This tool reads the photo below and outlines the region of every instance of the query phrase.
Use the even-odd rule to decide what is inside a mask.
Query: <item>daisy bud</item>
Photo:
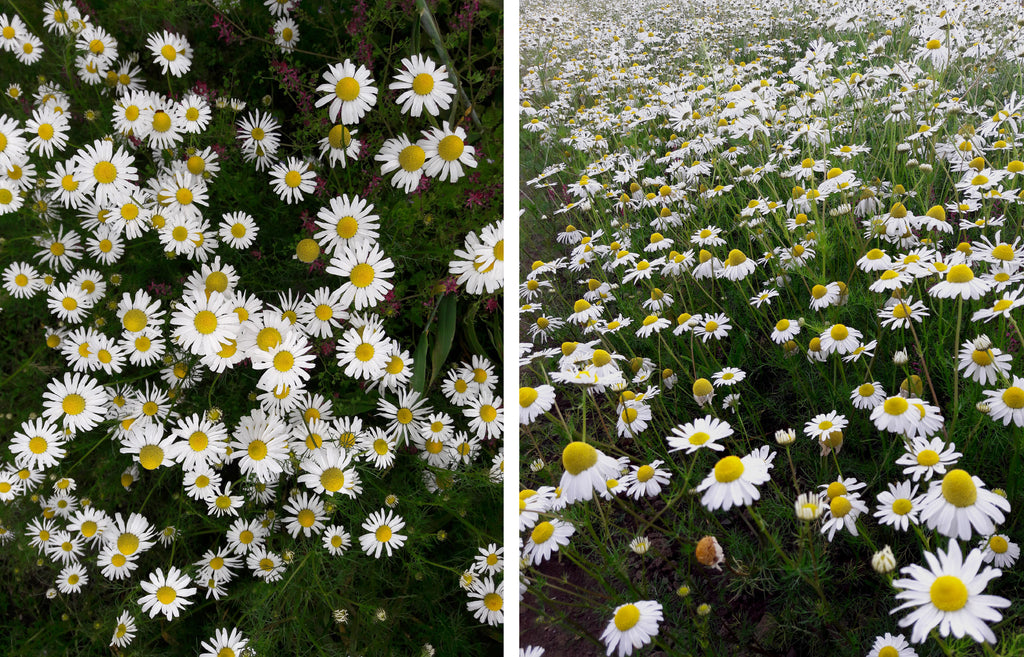
[[[676,594],[680,597],[687,597],[690,595],[691,591],[689,587],[685,585],[682,585],[677,589]]]
[[[531,471],[536,473],[543,469],[545,465],[543,459],[538,458],[531,462],[530,467]]]
[[[790,429],[778,430],[775,434],[775,439],[778,445],[784,446],[792,444],[796,438],[795,430],[791,428]]]
[[[630,544],[630,548],[635,554],[642,555],[648,552],[650,545],[649,541],[646,536],[640,536],[632,540]]]
[[[709,615],[711,611],[711,606],[707,603],[703,603],[697,607],[696,611],[698,615],[703,617]]]
[[[975,339],[973,344],[975,350],[980,351],[988,351],[992,347],[992,343],[990,339],[987,335],[981,335]]]
[[[909,151],[911,147],[910,145],[905,143],[900,143],[902,144],[898,144],[896,148],[897,152],[907,152]]]
[[[913,168],[917,167],[920,163],[919,162],[916,158],[911,158],[907,160],[906,166],[909,168]]]
[[[931,173],[933,170],[933,166],[927,163],[923,163],[919,166],[919,170],[923,173]]]
[[[976,410],[983,414],[987,414],[991,411],[991,407],[988,403],[982,402],[978,402],[976,405]]]
[[[871,559],[871,563],[874,570],[881,574],[890,573],[895,569],[896,563],[894,555],[889,545],[885,545],[883,549],[875,553]]]
[[[346,624],[349,618],[349,614],[348,610],[344,609],[337,609],[332,611],[332,616],[335,622],[339,624]]]
[[[50,588],[46,591],[46,595],[47,599],[52,599],[56,597],[57,593],[56,589],[54,588]]]
[[[909,358],[906,350],[904,348],[903,350],[899,350],[894,354],[893,359],[894,364],[898,366],[902,366],[908,364]]]
[[[806,321],[804,317],[799,317],[797,321],[798,325],[800,328],[804,328],[806,325]]]

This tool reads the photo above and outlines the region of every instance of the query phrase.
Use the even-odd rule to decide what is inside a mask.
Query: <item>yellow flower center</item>
[[[977,488],[969,474],[962,469],[953,469],[943,477],[941,488],[942,495],[949,503],[959,508],[965,508],[973,505],[977,498]]]
[[[403,148],[399,155],[399,163],[403,170],[410,172],[414,172],[420,170],[425,160],[425,153],[423,149],[416,144],[412,144]]]
[[[944,575],[937,578],[930,587],[929,593],[932,604],[940,610],[946,612],[954,612],[964,607],[968,600],[968,590],[962,580],[952,575]]]
[[[963,264],[958,264],[952,266],[946,276],[946,281],[951,283],[960,284],[969,282],[974,279],[974,274],[968,266]]]
[[[458,159],[462,154],[464,150],[464,141],[456,135],[449,135],[440,140],[438,147],[438,153],[441,158],[446,161],[453,161]]]
[[[531,534],[531,540],[536,544],[542,544],[548,541],[554,533],[554,528],[553,524],[547,521],[543,521],[536,525]]]
[[[300,525],[305,528],[311,527],[315,521],[315,514],[310,509],[303,509],[297,513],[297,519]]]
[[[892,505],[892,511],[896,514],[901,516],[905,515],[911,511],[913,507],[911,500],[905,498],[895,499]]]
[[[744,473],[744,465],[739,457],[730,455],[723,458],[718,461],[714,467],[714,475],[716,480],[721,483],[726,483],[731,482],[739,478]]]
[[[375,537],[378,542],[385,543],[389,541],[392,537],[392,530],[387,525],[383,525],[377,529],[375,533]]]
[[[204,310],[196,314],[194,321],[194,326],[199,333],[204,335],[208,335],[212,333],[217,329],[218,323],[216,315],[212,311]]]
[[[354,101],[359,96],[360,90],[360,85],[353,77],[345,77],[338,81],[335,88],[336,96],[343,101],[348,102]]]
[[[257,439],[252,441],[247,448],[247,453],[250,459],[257,461],[264,459],[268,453],[267,445],[262,441]]]
[[[903,398],[898,396],[887,398],[884,404],[884,412],[890,415],[898,416],[906,412],[909,406],[908,402]]]
[[[114,165],[108,161],[101,161],[94,166],[93,173],[94,178],[101,184],[108,184],[113,182],[117,176],[117,171]]]
[[[160,466],[163,460],[164,452],[158,445],[146,445],[140,449],[139,457],[140,463],[145,470],[153,470]]]
[[[66,415],[77,415],[81,413],[85,410],[85,399],[80,395],[72,392],[65,397],[62,403],[62,409]]]
[[[615,627],[621,632],[625,632],[634,627],[640,621],[640,614],[639,609],[634,605],[628,604],[623,606],[615,613],[614,620]]]
[[[929,449],[923,449],[917,455],[917,463],[922,466],[929,467],[936,465],[940,460],[940,456],[936,451]]]
[[[136,535],[129,533],[122,533],[117,540],[117,548],[120,553],[125,556],[130,556],[136,552],[139,546],[139,540]]]
[[[295,188],[299,186],[302,182],[302,178],[301,174],[297,171],[293,170],[289,170],[286,174],[284,180],[286,185],[291,188]]]
[[[353,267],[350,273],[350,279],[353,285],[359,288],[365,288],[371,285],[375,278],[375,271],[371,264],[361,263]]]
[[[1024,407],[1024,389],[1015,386],[1011,386],[1006,391],[1002,393],[1002,400],[1009,408],[1016,409]]]
[[[519,403],[522,408],[526,408],[532,405],[538,397],[538,393],[533,387],[521,387],[519,391]]]
[[[350,131],[344,126],[339,124],[332,127],[328,134],[328,141],[331,148],[340,149],[349,146],[352,138]]]
[[[577,441],[569,444],[563,451],[562,460],[564,469],[572,475],[577,475],[595,465],[598,459],[598,455],[597,450],[587,443]]]
[[[170,61],[174,61],[177,56],[177,52],[175,48],[170,44],[166,44],[161,48],[160,52],[164,59]]]
[[[158,132],[165,132],[169,130],[172,122],[170,117],[166,112],[158,111],[154,115],[152,123],[153,129]]]
[[[830,509],[832,516],[837,518],[846,516],[852,509],[852,505],[848,499],[842,494],[831,499],[830,504]]]

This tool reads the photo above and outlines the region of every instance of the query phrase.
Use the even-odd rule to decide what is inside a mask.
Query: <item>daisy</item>
[[[714,418],[711,414],[685,424],[674,427],[666,440],[670,448],[669,452],[685,450],[687,454],[691,454],[703,448],[721,451],[725,448],[718,442],[730,436],[734,433],[727,422]]]
[[[862,410],[873,409],[882,403],[886,398],[884,390],[879,382],[867,382],[859,386],[852,391],[850,397],[851,401],[855,408]]]
[[[490,576],[475,581],[468,594],[469,600],[466,608],[473,613],[475,619],[482,623],[485,622],[490,625],[499,625],[503,623],[503,590],[504,582],[499,582],[496,587],[494,581]]]
[[[285,568],[280,556],[262,546],[258,546],[248,553],[246,561],[247,566],[255,576],[269,583],[282,579]]]
[[[882,320],[882,326],[895,330],[899,328],[904,329],[908,327],[911,321],[922,322],[924,318],[929,316],[929,311],[921,300],[914,301],[913,296],[909,296],[905,299],[896,300],[885,308],[878,310],[877,317]]]
[[[930,529],[936,529],[940,534],[954,539],[971,540],[972,528],[982,535],[990,535],[995,531],[995,524],[1005,522],[1004,512],[1009,512],[1010,504],[1006,499],[988,490],[980,478],[971,475],[961,469],[954,469],[945,474],[941,481],[933,481],[921,500],[921,520]]]
[[[942,438],[938,437],[929,440],[923,437],[915,437],[905,446],[907,451],[896,460],[895,464],[907,466],[903,471],[903,475],[910,475],[915,482],[919,480],[927,481],[936,475],[945,475],[947,466],[954,466],[962,454],[955,451],[955,445],[951,443],[946,444]]]
[[[322,287],[314,291],[309,296],[300,306],[297,313],[299,321],[305,326],[307,332],[314,337],[325,338],[331,338],[335,329],[340,327],[340,323],[345,320],[348,316],[341,301],[341,290]]]
[[[361,329],[351,328],[347,329],[340,340],[337,351],[338,364],[343,368],[346,376],[367,380],[378,378],[387,364],[387,350],[388,338],[381,330],[375,327],[367,326]]]
[[[299,39],[299,32],[297,23],[288,17],[282,17],[277,20],[274,25],[274,43],[279,46],[283,52],[291,52],[297,44]]]
[[[43,288],[43,280],[36,268],[26,262],[12,262],[3,271],[3,288],[8,294],[16,299],[31,299],[37,292]]]
[[[770,480],[769,470],[772,465],[752,454],[743,457],[729,456],[719,459],[713,469],[694,492],[704,492],[701,502],[710,511],[721,509],[727,511],[734,506],[747,506],[760,497],[758,486]]]
[[[340,449],[333,445],[325,445],[322,449],[318,449],[301,460],[300,466],[304,474],[299,477],[299,482],[316,493],[329,495],[339,492],[349,497],[355,498],[361,492],[360,479],[357,472],[351,467],[352,461],[347,450]]]
[[[874,514],[881,524],[890,525],[902,531],[908,531],[910,524],[917,525],[919,509],[916,504],[917,496],[917,485],[907,481],[894,484],[890,483],[887,490],[877,495],[878,505]]]
[[[399,392],[397,405],[392,403],[383,397],[378,400],[378,416],[388,421],[387,431],[398,439],[404,442],[408,440],[427,414],[431,412],[426,400],[421,398],[421,394],[414,390],[408,389]]]
[[[981,298],[991,289],[992,283],[976,277],[970,267],[965,264],[954,264],[949,268],[944,280],[929,289],[929,295],[938,298],[958,298],[962,300],[973,300]]]
[[[465,144],[466,134],[462,127],[457,127],[453,130],[449,127],[449,123],[444,121],[441,128],[432,128],[425,136],[422,146],[425,156],[424,173],[430,177],[449,181],[454,183],[464,175],[463,167],[475,168],[477,164],[474,147]]]
[[[558,551],[559,547],[568,545],[570,537],[575,533],[575,527],[570,523],[553,517],[550,521],[541,521],[534,526],[529,537],[521,551],[522,559],[530,565],[537,566],[549,559],[552,553]]]
[[[829,499],[828,510],[828,517],[821,527],[821,534],[827,534],[828,542],[832,541],[837,530],[844,528],[854,536],[858,536],[858,530],[856,524],[858,516],[868,510],[866,505],[856,493],[848,492],[833,496]]]
[[[475,433],[477,437],[485,440],[498,437],[501,433],[504,417],[501,397],[495,397],[490,391],[483,389],[473,404],[463,410],[463,414],[469,419],[469,430]]]
[[[393,171],[397,172],[390,181],[395,188],[401,188],[407,193],[413,192],[420,184],[424,171],[426,156],[427,139],[420,139],[414,145],[405,134],[395,138],[386,140],[383,144],[380,151],[374,158],[376,162],[381,162],[381,175],[384,176]]]
[[[1010,386],[1001,390],[984,390],[985,400],[991,408],[989,415],[995,421],[1002,421],[1005,427],[1012,422],[1017,426],[1024,426],[1024,380],[1014,375]]]
[[[23,135],[23,128],[16,119],[0,114],[0,169],[6,171],[13,162],[20,161],[25,155],[28,149],[28,142]]]
[[[162,34],[154,33],[147,36],[147,46],[154,58],[154,63],[160,65],[162,74],[180,77],[187,73],[190,67],[193,51],[187,40],[181,35],[170,33],[165,30]]]
[[[218,292],[213,292],[208,295],[195,291],[185,295],[171,317],[171,323],[175,328],[171,334],[181,347],[199,356],[215,354],[220,351],[223,343],[238,337],[240,326],[238,315],[234,311],[229,298]]]
[[[318,86],[315,91],[327,94],[316,101],[316,107],[329,106],[329,115],[332,122],[347,125],[358,123],[377,101],[377,89],[368,69],[361,65],[357,68],[350,60],[346,59],[342,64],[332,64],[324,74],[325,83]]]
[[[178,616],[184,607],[191,605],[192,601],[188,597],[195,593],[196,589],[188,586],[191,582],[190,578],[176,568],[172,566],[165,575],[161,568],[150,574],[148,581],[141,582],[141,586],[146,593],[139,601],[142,610],[148,612],[151,618],[163,613],[168,621]]]
[[[855,349],[860,343],[862,336],[861,332],[856,329],[850,328],[842,324],[836,324],[821,333],[820,338],[821,350],[826,356],[834,352],[843,355],[848,354]]]
[[[32,117],[25,122],[25,135],[34,135],[28,144],[29,151],[38,153],[48,158],[52,157],[54,149],[63,152],[68,141],[69,120],[66,116],[51,109],[37,109],[32,112]]]
[[[341,124],[335,124],[329,131],[327,135],[319,141],[320,151],[319,157],[328,156],[329,167],[340,164],[342,168],[346,167],[348,160],[357,160],[361,149],[361,142],[353,138],[359,130],[352,130]]]
[[[97,426],[105,417],[108,398],[105,390],[94,378],[80,373],[75,374],[65,373],[62,381],[55,379],[50,381],[43,396],[44,407],[42,416],[53,423],[60,419],[62,426],[73,434],[82,431],[87,431]]]
[[[893,586],[900,590],[895,597],[904,602],[889,613],[914,608],[911,613],[899,621],[900,627],[913,626],[911,642],[922,643],[936,626],[940,635],[945,637],[952,633],[958,639],[966,634],[976,641],[994,644],[998,639],[985,622],[999,622],[1003,615],[995,609],[1010,606],[1010,601],[1001,597],[981,594],[989,582],[1003,573],[997,568],[987,567],[980,573],[983,557],[981,550],[973,549],[964,559],[958,541],[950,541],[946,551],[925,552],[928,569],[916,564],[902,568],[900,572],[908,576],[893,581]]]
[[[887,632],[884,636],[880,636],[875,639],[870,652],[867,657],[918,657],[917,653],[911,647],[902,634],[894,636]]]
[[[993,534],[991,537],[982,539],[978,547],[984,553],[983,559],[984,563],[993,563],[997,568],[1004,569],[1012,567],[1020,555],[1020,548],[1017,544],[1010,541],[1009,537],[1003,534]]]
[[[241,211],[224,214],[217,234],[221,240],[233,248],[241,250],[249,248],[256,239],[259,229],[253,217]]]
[[[68,594],[77,593],[90,581],[84,565],[79,563],[75,563],[67,566],[62,569],[57,578],[57,587],[63,593]]]
[[[318,211],[316,225],[321,229],[313,236],[331,255],[339,255],[347,248],[351,248],[366,242],[376,243],[379,233],[379,216],[373,213],[374,205],[353,194],[351,201],[347,195],[330,199],[328,207],[323,207]]]
[[[525,426],[530,424],[541,415],[550,411],[555,401],[554,388],[548,384],[534,387],[527,386],[519,388],[519,422]]]
[[[134,158],[121,147],[114,151],[112,141],[97,140],[78,151],[78,163],[74,176],[84,181],[80,186],[85,192],[92,191],[97,202],[102,204],[119,202],[120,198],[129,194],[138,180],[138,170],[133,166]]]
[[[717,313],[701,317],[701,321],[693,328],[694,335],[701,338],[705,343],[712,339],[721,340],[728,336],[728,332],[732,327],[727,316],[721,313]]]
[[[873,409],[870,417],[879,431],[888,431],[899,434],[911,434],[916,432],[916,427],[921,419],[920,411],[910,403],[918,400],[914,399],[910,400],[898,395],[887,398]]]
[[[839,414],[835,410],[825,414],[819,414],[806,424],[803,431],[810,437],[824,442],[834,431],[841,431],[847,426],[848,422],[845,416]]]
[[[202,642],[201,648],[204,652],[200,653],[200,657],[240,657],[245,653],[248,641],[238,628],[217,628],[213,639]]]
[[[131,643],[134,638],[136,630],[135,622],[129,612],[123,611],[115,621],[116,623],[110,646],[127,647]]]
[[[111,547],[125,557],[131,558],[142,554],[148,550],[156,543],[152,540],[156,533],[145,517],[137,513],[131,513],[127,519],[123,518],[120,513],[116,513],[113,522],[108,531],[103,534],[107,546]]]
[[[279,195],[282,200],[289,204],[301,202],[304,195],[313,193],[315,188],[316,172],[313,168],[299,158],[289,157],[286,164],[277,164],[270,171],[271,185],[275,193]]]
[[[283,387],[294,388],[301,388],[309,378],[314,364],[314,356],[308,339],[298,331],[292,331],[280,343],[268,350],[256,350],[250,354],[252,368],[263,373],[256,385],[260,390],[278,390]],[[232,312],[231,317],[237,317]]]
[[[610,657],[618,649],[618,657],[624,657],[639,648],[649,643],[658,632],[658,625],[663,619],[662,606],[658,601],[645,600],[618,606],[615,610],[613,617],[600,637],[607,647],[607,653]]]
[[[382,301],[394,285],[388,280],[394,275],[394,262],[381,251],[376,243],[364,242],[352,248],[345,248],[332,258],[326,269],[327,273],[350,278],[341,287],[341,303],[347,307],[353,307],[358,310],[373,306]]]
[[[380,558],[382,550],[386,550],[388,557],[392,556],[394,549],[402,548],[408,536],[396,533],[406,526],[404,520],[391,511],[382,509],[370,515],[362,525],[363,530],[369,533],[361,535],[359,539],[362,550],[368,555],[372,555],[376,558]]]
[[[669,482],[671,475],[670,471],[661,469],[658,467],[664,463],[660,460],[655,460],[648,465],[636,466],[630,466],[631,471],[620,479],[620,484],[626,488],[626,494],[637,500],[643,497],[656,497]]]
[[[371,463],[378,469],[386,469],[394,463],[397,436],[389,434],[378,428],[372,426],[360,440],[359,449],[365,460]]]
[[[287,456],[287,427],[277,414],[269,414],[259,409],[255,409],[241,419],[233,435],[235,439],[230,445],[233,451],[231,457],[238,462],[243,475],[252,475],[257,481],[272,482],[282,473]]]
[[[247,115],[240,120],[237,127],[243,155],[246,161],[256,161],[257,170],[263,170],[271,161],[274,157],[280,144],[279,123],[268,113],[261,114],[258,109],[254,114]]]
[[[325,528],[322,537],[324,546],[332,556],[338,556],[344,553],[351,545],[351,538],[349,533],[345,531],[343,527],[333,525]]]
[[[401,108],[402,114],[409,114],[414,117],[419,117],[424,109],[432,116],[438,116],[441,110],[447,110],[456,92],[455,87],[448,80],[448,74],[445,66],[438,67],[430,58],[417,54],[401,60],[402,68],[388,88],[400,92],[395,101]]]
[[[783,318],[777,322],[770,336],[773,342],[777,344],[784,344],[792,339],[801,332],[801,327],[797,321]]]
[[[190,93],[184,96],[180,102],[175,105],[173,111],[174,117],[186,133],[193,134],[201,134],[209,125],[212,113],[209,103],[201,95]],[[207,173],[214,176],[219,168],[216,164],[217,154],[210,147],[200,152],[195,152],[187,159],[187,168],[192,175],[202,176]]]
[[[573,441],[563,449],[562,458],[563,472],[560,483],[563,501],[568,505],[578,501],[590,501],[595,490],[602,491],[607,487],[607,480],[618,478],[619,468],[618,462],[585,442]]]
[[[292,537],[296,539],[300,532],[305,536],[318,535],[324,528],[323,520],[327,518],[325,514],[323,502],[315,495],[311,496],[303,492],[290,499],[283,509],[287,513],[291,515],[288,519],[285,528]]]

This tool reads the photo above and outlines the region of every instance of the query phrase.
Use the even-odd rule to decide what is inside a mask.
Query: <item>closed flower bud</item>
[[[775,431],[775,439],[778,444],[783,446],[792,444],[796,438],[795,430],[791,428],[789,429]]]
[[[893,553],[889,545],[885,545],[883,549],[875,553],[871,559],[871,563],[874,570],[881,574],[890,573],[895,569],[896,561]]]
[[[900,366],[906,365],[909,361],[909,359],[906,349],[896,351],[893,357],[893,361],[895,365]]]

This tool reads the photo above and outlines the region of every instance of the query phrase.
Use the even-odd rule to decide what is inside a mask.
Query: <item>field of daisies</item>
[[[523,655],[841,655],[1024,655],[1024,582],[1018,561],[1024,537],[1019,511],[1024,499],[1024,366],[1021,362],[1024,277],[1024,9],[1015,1],[918,0],[601,2],[585,6],[528,0],[521,2],[520,126],[522,182],[519,421],[521,425],[519,519],[522,553],[520,639]]]
[[[0,387],[0,653],[14,655],[486,655],[500,650],[503,616],[501,326],[503,259],[501,181],[501,7],[474,1],[290,0],[153,3],[14,0],[0,10]]]

